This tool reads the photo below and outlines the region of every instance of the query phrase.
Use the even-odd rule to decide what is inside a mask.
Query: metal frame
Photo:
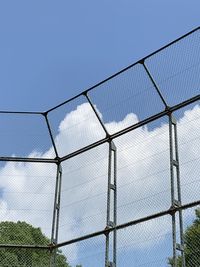
[[[60,163],[58,163],[57,166],[57,171],[55,189],[54,205],[53,214],[52,228],[51,241],[51,245],[56,245],[58,241],[59,220],[60,209],[61,195],[62,176],[62,167]],[[51,262],[50,266],[56,266],[56,254],[57,250],[56,249],[51,251],[52,255],[51,258]]]
[[[170,156],[170,164],[171,186],[171,203],[172,207],[181,206],[181,194],[180,173],[179,159],[178,146],[177,123],[175,117],[171,114],[169,116],[169,134]],[[174,267],[177,267],[177,250],[181,251],[182,261],[182,267],[185,267],[184,241],[183,234],[183,224],[182,211],[181,209],[178,211],[179,215],[179,226],[180,236],[180,240],[179,244],[177,241],[176,226],[177,228],[176,212],[172,212],[171,214],[172,218],[172,226],[173,246],[173,257]],[[176,200],[176,192],[178,197]]]
[[[106,225],[106,229],[114,228],[112,229],[114,229],[112,238],[113,238],[112,246],[110,249],[110,232],[106,232],[106,240],[105,261],[105,266],[108,267],[115,267],[116,265],[117,249],[117,233],[116,229],[117,221],[117,149],[113,141],[109,141],[109,148],[108,169],[108,177],[107,198],[107,212]],[[111,203],[112,193],[113,191],[113,207],[111,207]],[[111,258],[110,251],[112,248],[112,260]]]
[[[121,229],[167,215],[171,215],[172,219],[173,255],[174,267],[177,267],[177,250],[181,251],[182,259],[182,267],[185,267],[184,243],[182,210],[196,206],[200,204],[200,200],[183,205],[181,201],[181,185],[180,168],[178,150],[178,141],[177,124],[173,112],[193,103],[200,100],[200,93],[187,100],[173,106],[169,106],[155,80],[145,62],[145,60],[194,33],[200,30],[200,26],[192,31],[145,57],[141,59],[97,84],[87,89],[81,93],[44,112],[21,111],[0,111],[0,114],[15,114],[27,116],[31,115],[42,116],[44,117],[51,143],[55,153],[55,158],[35,158],[17,157],[9,156],[5,157],[0,155],[0,161],[5,162],[26,162],[57,164],[57,171],[55,187],[54,206],[53,210],[52,223],[51,243],[47,246],[20,245],[4,244],[0,244],[0,248],[19,248],[49,250],[51,253],[51,267],[56,266],[56,252],[58,248],[97,236],[101,235],[105,235],[105,267],[117,267],[117,230]],[[168,116],[169,120],[170,173],[171,185],[171,206],[167,210],[118,225],[117,222],[117,149],[114,143],[116,138],[165,116]],[[105,143],[109,143],[108,162],[108,174],[107,197],[107,203],[106,224],[104,229],[60,243],[58,243],[59,223],[59,216],[61,196],[62,178],[62,170],[61,163],[67,160],[101,145]],[[109,134],[104,123],[101,119],[92,100],[90,99],[89,92],[112,79],[136,65],[140,63],[143,67],[147,76],[151,82],[156,92],[165,108],[160,112],[144,119],[139,122],[128,127],[113,134]],[[48,118],[49,114],[58,108],[76,99],[82,95],[89,104],[105,134],[104,138],[66,155],[60,158],[51,128],[51,124]],[[178,225],[181,239],[177,241],[176,229]],[[111,199],[113,193],[113,206],[111,206]],[[113,242],[110,241],[112,236]],[[176,215],[178,213],[178,221]]]

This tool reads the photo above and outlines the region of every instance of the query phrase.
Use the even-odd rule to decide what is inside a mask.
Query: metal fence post
[[[54,203],[53,218],[52,225],[51,244],[53,245],[57,245],[58,240],[59,220],[60,207],[61,191],[62,173],[62,167],[60,163],[58,163],[57,166],[57,172],[56,179],[55,192]],[[56,265],[56,253],[57,249],[54,249],[50,252],[52,253],[51,257],[50,264],[51,267],[55,267]]]
[[[111,232],[106,233],[106,241],[105,262],[105,267],[116,267],[117,249],[117,232],[116,228],[117,222],[117,150],[115,145],[113,141],[109,141],[109,148],[108,169],[108,178],[107,199],[107,212],[106,225],[106,229],[113,228],[115,229]],[[111,234],[113,238],[112,251],[110,247],[111,245],[110,238]],[[113,207],[111,207],[111,195],[113,191]]]
[[[175,117],[170,112],[169,117],[169,130],[170,152],[170,165],[171,187],[171,206],[172,208],[181,207],[182,203],[181,202],[181,195],[180,174],[179,160],[178,145],[177,124]],[[185,267],[185,259],[184,246],[183,227],[182,210],[180,209],[178,210],[179,216],[179,224],[180,238],[180,242],[177,242],[177,232],[176,228],[177,224],[176,219],[176,212],[172,212],[171,214],[172,218],[172,226],[173,248],[173,267],[177,267],[177,250],[181,252],[181,255],[182,267]],[[177,200],[176,197],[176,193],[177,195]]]

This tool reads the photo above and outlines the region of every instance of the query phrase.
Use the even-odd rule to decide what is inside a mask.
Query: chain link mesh
[[[0,133],[0,267],[109,267],[147,266],[158,267],[200,267],[200,181],[199,177],[200,167],[200,107],[199,102],[200,30],[198,29],[183,38],[122,71],[78,96],[61,104],[45,113],[32,114],[0,112],[0,123],[3,127]]]

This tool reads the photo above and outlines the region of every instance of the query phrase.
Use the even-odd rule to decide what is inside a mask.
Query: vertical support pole
[[[54,207],[53,214],[52,229],[51,240],[51,244],[55,245],[58,241],[58,237],[59,219],[60,207],[61,191],[62,173],[62,167],[60,163],[58,163],[57,166],[57,171],[55,188]],[[50,266],[53,267],[57,266],[56,265],[56,249],[52,251]]]
[[[170,153],[170,168],[171,186],[171,205],[173,208],[175,200],[174,179],[174,175],[173,158],[173,125],[172,116],[170,113],[169,118],[169,135]],[[176,248],[176,226],[175,213],[172,213],[172,230],[173,248],[173,267],[177,267],[177,263]]]
[[[106,229],[113,228],[114,228],[114,231],[106,233],[106,241],[105,262],[105,267],[116,267],[116,260],[117,238],[117,231],[115,227],[116,227],[117,223],[117,150],[115,145],[113,141],[109,141],[109,148],[108,169],[108,179],[107,200],[107,212],[106,225]],[[113,238],[113,246],[111,251],[110,247],[110,238],[111,234]],[[111,202],[112,193],[113,191],[113,199]],[[111,206],[111,203],[113,203],[113,206]]]
[[[114,147],[114,178],[114,189],[115,187],[114,196],[114,224],[116,228],[117,222],[117,152],[116,147],[113,143]],[[114,231],[113,236],[114,234],[113,241],[113,260],[115,267],[117,266],[117,231],[115,227]]]
[[[175,161],[177,162],[176,167],[177,180],[177,184],[178,202],[180,206],[182,203],[181,189],[180,176],[180,166],[179,161],[178,144],[178,139],[177,128],[177,124],[175,120],[174,127],[175,151]],[[184,236],[183,225],[183,221],[182,210],[181,209],[178,211],[179,215],[180,239],[180,246],[177,247],[177,249],[181,251],[182,261],[182,267],[184,267],[186,266],[185,261],[184,244]]]
[[[169,115],[169,130],[170,152],[170,165],[171,187],[171,204],[172,208],[181,206],[181,195],[180,174],[179,160],[178,147],[177,122],[171,112]],[[181,251],[181,255],[182,267],[185,267],[185,257],[184,248],[183,227],[182,211],[181,209],[178,211],[179,215],[179,225],[180,237],[180,241],[178,244],[177,240],[177,236],[176,225],[177,227],[176,218],[176,212],[171,212],[172,218],[172,226],[173,248],[173,267],[177,267],[177,250]],[[177,200],[176,197],[176,193],[177,195]]]

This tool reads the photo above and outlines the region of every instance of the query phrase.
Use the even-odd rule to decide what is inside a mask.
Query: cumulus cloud
[[[163,118],[157,125],[151,124],[121,136],[114,141],[117,147],[118,208],[118,223],[123,223],[170,208],[169,142],[167,118]],[[105,228],[106,218],[107,175],[108,165],[108,144],[104,144],[62,163],[63,170],[59,238],[59,242],[65,241],[69,239]],[[42,229],[45,234],[50,237],[53,208],[54,193],[56,170],[56,165],[39,163],[8,163],[0,169],[0,187],[1,193],[0,208],[0,221],[10,220],[14,221],[24,220]],[[199,139],[200,135],[200,106],[196,105],[178,117],[178,125],[180,156],[183,202],[197,199],[200,183],[198,176],[200,161],[199,157],[200,151]],[[89,105],[84,103],[66,115],[60,123],[55,142],[60,154],[64,155],[103,137],[104,133]],[[164,237],[171,231],[170,218],[168,217],[161,224],[158,220],[137,226],[137,232],[133,231],[126,232],[120,231],[118,236],[120,248],[124,241],[133,248],[141,248],[152,245],[155,241],[155,237],[160,236]],[[111,133],[138,122],[137,114],[128,114],[122,121],[106,123],[106,127]],[[65,249],[66,253],[71,260],[76,259],[80,250],[79,243]],[[51,146],[49,150],[37,155],[41,157],[48,157],[54,153]],[[30,157],[32,153],[38,152],[30,152]],[[139,242],[138,238],[143,241]]]

